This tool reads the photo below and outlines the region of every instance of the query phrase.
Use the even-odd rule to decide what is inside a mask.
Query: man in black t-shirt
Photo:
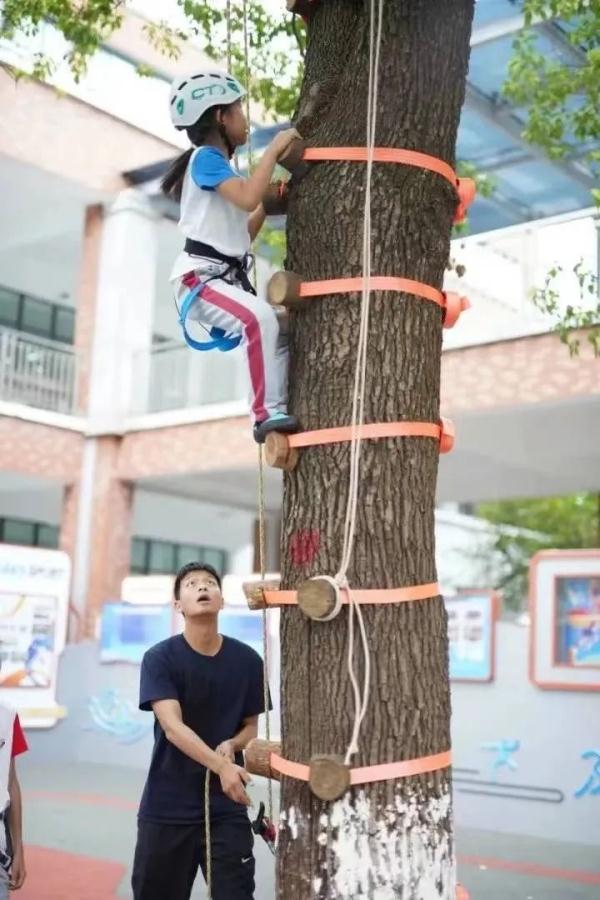
[[[263,662],[251,647],[218,633],[218,615],[223,606],[220,576],[211,566],[192,562],[182,568],[175,578],[175,605],[185,618],[184,633],[168,638],[148,650],[142,662],[140,686],[140,709],[155,712],[154,747],[149,771],[138,814],[138,834],[132,878],[134,900],[189,900],[199,865],[206,878],[205,815],[205,773],[210,769],[210,840],[213,900],[252,900],[254,893],[253,837],[247,810],[250,801],[245,788],[250,778],[243,767],[243,750],[257,734],[258,716],[264,711]]]

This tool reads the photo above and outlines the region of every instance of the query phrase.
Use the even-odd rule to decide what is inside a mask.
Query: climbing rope
[[[378,83],[383,16],[383,0],[378,0],[377,21],[376,16],[375,0],[370,1],[369,46],[369,76],[367,106],[367,158],[363,223],[363,282],[360,323],[352,405],[352,432],[350,444],[350,472],[341,564],[335,579],[341,590],[348,591],[349,605],[348,672],[354,695],[355,711],[352,733],[345,757],[345,764],[349,765],[352,758],[358,751],[358,742],[361,726],[367,711],[369,699],[371,659],[363,614],[348,585],[347,574],[352,556],[356,527],[362,441],[360,426],[364,423],[364,412],[371,289],[370,285],[372,256],[371,211],[371,192],[377,117]],[[355,616],[358,622],[363,652],[364,674],[362,692],[359,685],[354,665],[354,640]]]
[[[207,896],[208,900],[212,900],[212,857],[211,834],[210,811],[210,789],[211,771],[207,766],[205,779],[204,802],[205,828],[205,846],[206,874],[205,878],[207,890]],[[226,7],[226,58],[227,70],[230,74],[232,66],[232,0],[227,0]]]
[[[261,580],[264,581],[266,576],[265,522],[265,500],[263,447],[259,444],[258,451],[258,497],[259,519],[259,565]],[[269,651],[268,612],[266,604],[262,611],[263,647],[263,693],[265,724],[265,732],[267,743],[271,738],[270,722],[269,670]],[[269,821],[273,821],[273,794],[272,781],[269,777],[267,781],[268,799],[267,808]]]
[[[231,73],[232,63],[232,17],[231,0],[227,0],[226,9],[226,20],[227,34],[226,53],[227,69],[228,73]]]
[[[211,840],[210,809],[210,788],[211,770],[207,767],[205,779],[205,801],[204,805],[205,825],[205,838],[206,882],[208,900],[212,900],[212,863]]]
[[[246,89],[246,116],[248,124],[248,173],[251,174],[253,163],[253,153],[251,137],[251,121],[250,98],[250,68],[249,45],[248,8],[248,0],[243,0],[243,32],[244,54],[244,74]]]
[[[263,447],[259,444],[258,453],[258,501],[259,523],[259,565],[261,580],[265,580],[266,568],[266,548],[264,467]],[[253,151],[251,135],[250,85],[251,80],[249,38],[248,0],[243,0],[243,30],[245,82],[246,86],[246,116],[248,124],[248,173],[250,176],[253,166]],[[265,607],[262,612],[263,648],[263,693],[266,741],[270,741],[270,701],[268,677],[269,673],[269,648],[268,617],[267,609]],[[273,792],[271,779],[268,779],[268,797],[267,810],[269,820],[273,821]],[[256,288],[257,271],[255,266],[253,270],[253,280]]]

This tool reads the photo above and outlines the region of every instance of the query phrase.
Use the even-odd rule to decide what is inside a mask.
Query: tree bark
[[[279,899],[363,898],[418,900],[455,897],[450,772],[446,772],[365,786],[330,805],[316,800],[305,783],[283,777],[278,882]],[[466,77],[474,0],[385,0],[376,145],[423,151],[452,163]],[[368,765],[426,756],[450,748],[450,707],[445,609],[440,598],[388,607],[363,607],[372,658],[371,700],[353,765]],[[363,445],[357,532],[349,582],[355,588],[396,587],[435,581],[434,508],[439,447],[429,438],[370,440]],[[307,764],[314,753],[344,754],[353,724],[353,700],[347,672],[348,609],[330,623],[311,623],[295,608],[283,611],[281,625],[283,756]],[[366,146],[369,12],[365,0],[322,0],[315,3],[298,114],[305,137],[312,146]],[[365,421],[438,420],[442,319],[438,306],[410,295],[374,293],[371,303]],[[450,184],[429,171],[392,164],[375,165],[372,185],[373,275],[399,275],[442,287],[456,200]],[[365,166],[359,163],[315,163],[290,194],[287,268],[310,280],[360,275]],[[349,424],[361,297],[344,295],[309,301],[305,310],[291,315],[290,405],[305,430]],[[349,444],[306,448],[295,471],[285,476],[282,557],[283,585],[291,588],[312,575],[333,574],[339,569],[349,475]],[[310,553],[293,552],[306,534],[311,534]]]

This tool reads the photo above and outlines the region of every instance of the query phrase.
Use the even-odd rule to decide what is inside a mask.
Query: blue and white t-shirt
[[[193,150],[184,179],[181,201],[179,227],[185,237],[208,244],[224,254],[241,259],[250,249],[250,239],[248,229],[248,213],[226,200],[215,189],[227,180],[238,176],[221,150],[211,146],[204,146]],[[171,281],[197,267],[197,259],[184,252],[177,257],[171,275]]]

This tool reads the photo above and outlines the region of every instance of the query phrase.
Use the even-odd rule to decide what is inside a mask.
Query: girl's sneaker
[[[289,433],[297,432],[299,427],[298,421],[295,417],[281,413],[276,413],[267,419],[255,424],[253,431],[254,438],[257,443],[264,443],[268,434],[272,432]]]

